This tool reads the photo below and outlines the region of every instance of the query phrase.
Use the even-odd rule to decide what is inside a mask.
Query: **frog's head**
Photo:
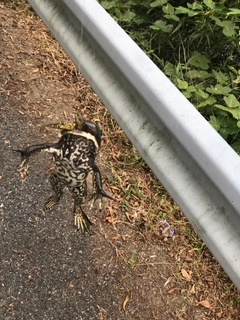
[[[102,132],[98,126],[94,123],[88,120],[85,120],[79,112],[76,116],[75,121],[75,129],[81,131],[85,131],[83,132],[89,133],[94,136],[97,142],[99,147],[100,147],[101,142]]]

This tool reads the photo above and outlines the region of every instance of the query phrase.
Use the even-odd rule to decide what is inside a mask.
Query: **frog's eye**
[[[83,131],[89,133],[94,136],[99,146],[100,146],[102,134],[102,132],[98,126],[94,123],[90,121],[84,119],[80,113],[79,112],[76,116],[74,126],[75,124],[75,130]]]
[[[85,124],[86,126],[84,131],[89,133],[93,135],[95,138],[99,146],[100,146],[102,134],[102,132],[98,126],[94,123],[90,121],[86,120],[85,119]]]

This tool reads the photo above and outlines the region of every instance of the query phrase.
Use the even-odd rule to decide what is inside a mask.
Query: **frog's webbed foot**
[[[18,165],[17,172],[19,173],[20,177],[23,181],[26,179],[28,172],[29,167],[30,167],[28,163],[28,160],[30,159],[26,158],[25,159],[24,158],[19,166]]]
[[[46,202],[43,209],[44,211],[48,211],[55,205],[59,202],[60,198],[61,197],[55,194],[51,196],[50,196]]]
[[[24,180],[26,177],[28,172],[29,166],[28,162],[31,155],[41,151],[46,150],[49,148],[54,147],[59,145],[57,144],[52,144],[44,143],[46,144],[35,145],[29,146],[22,150],[20,149],[14,149],[12,150],[21,154],[21,163],[18,168],[17,171],[22,179]]]
[[[97,189],[89,198],[88,200],[92,200],[92,202],[90,206],[91,210],[92,209],[95,203],[98,202],[99,211],[103,210],[102,209],[102,198],[105,197],[111,200],[116,201],[114,198],[109,195],[102,189]]]
[[[82,231],[80,232],[86,233],[84,232],[89,232],[90,228],[90,227],[92,224],[91,222],[80,206],[75,206],[74,215],[74,223],[77,228],[78,229]]]

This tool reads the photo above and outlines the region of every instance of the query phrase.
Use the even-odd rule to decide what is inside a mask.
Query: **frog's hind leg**
[[[68,187],[69,190],[74,199],[74,223],[78,230],[79,228],[83,233],[88,232],[89,232],[90,227],[92,224],[88,217],[87,216],[84,212],[81,206],[86,200],[87,198],[87,188],[86,181],[76,187]]]
[[[93,171],[92,177],[93,191],[93,192],[91,196],[90,196],[88,200],[94,199],[91,205],[92,208],[93,206],[97,199],[98,201],[99,199],[99,209],[101,212],[102,206],[102,198],[105,197],[115,201],[116,200],[109,195],[103,190],[101,173],[97,165],[95,163],[92,169]]]
[[[50,210],[52,207],[58,203],[63,193],[64,186],[62,182],[59,178],[56,173],[53,172],[50,176],[49,181],[51,185],[54,192],[54,194],[49,197],[44,206],[43,210],[46,211]]]

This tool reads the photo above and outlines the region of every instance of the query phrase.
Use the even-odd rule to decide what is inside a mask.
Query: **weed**
[[[239,33],[240,11],[237,7],[239,3],[235,0],[227,1],[217,1],[209,0],[201,1],[195,0],[190,2],[184,1],[171,1],[163,0],[159,1],[143,0],[127,1],[123,4],[122,0],[109,1],[99,0],[100,4],[105,8],[141,48],[165,73],[171,80],[196,107],[225,140],[238,152],[240,152],[240,105],[239,98],[240,94]],[[121,156],[123,163],[126,159],[126,154]],[[130,164],[137,163],[137,157]]]

